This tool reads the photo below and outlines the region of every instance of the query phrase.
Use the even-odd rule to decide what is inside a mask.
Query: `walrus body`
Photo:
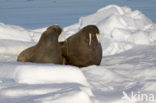
[[[60,46],[62,51],[62,56],[66,58],[66,64],[68,65],[72,65],[80,67],[85,67],[91,65],[100,65],[102,57],[102,49],[101,45],[98,40],[97,35],[99,35],[99,31],[97,27],[94,25],[88,25],[82,29],[77,33],[68,38],[65,42],[60,42]]]
[[[29,48],[20,53],[18,57],[17,61],[23,62],[27,62],[44,63],[49,63],[62,64],[63,60],[62,61],[61,51],[59,47],[58,38],[58,37],[62,31],[62,30],[59,26],[56,25],[52,26],[48,27],[48,28],[42,35],[39,41],[36,45]]]

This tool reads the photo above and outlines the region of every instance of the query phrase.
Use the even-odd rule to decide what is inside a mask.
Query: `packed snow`
[[[155,42],[156,38],[156,24],[139,11],[134,9],[134,11],[127,7],[122,7],[115,5],[110,5],[105,7],[98,10],[94,13],[90,15],[80,18],[79,22],[65,28],[59,39],[61,41],[75,33],[85,26],[91,24],[97,25],[100,30],[100,40],[102,45],[103,51],[103,58],[100,66],[92,66],[86,67],[81,69],[77,67],[66,65],[46,64],[26,63],[22,63],[16,62],[17,57],[20,52],[26,48],[31,46],[37,43],[42,33],[47,27],[32,30],[25,29],[21,27],[13,25],[9,25],[4,23],[0,23],[0,103],[80,103],[78,102],[87,103],[156,103],[156,88],[155,90],[156,82],[156,46]],[[134,97],[130,94],[133,92],[138,95]],[[141,97],[142,93],[145,95],[143,101]]]

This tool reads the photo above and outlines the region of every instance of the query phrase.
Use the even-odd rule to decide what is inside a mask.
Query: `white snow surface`
[[[60,42],[61,41],[77,32],[86,25],[93,24],[97,25],[100,30],[100,40],[102,45],[103,51],[103,58],[100,66],[91,66],[83,68],[79,68],[72,66],[68,66],[52,64],[21,63],[17,62],[16,61],[18,55],[22,50],[35,44],[39,39],[42,33],[47,27],[33,30],[29,30],[18,26],[3,24],[5,23],[0,23],[0,103],[81,103],[149,103],[156,103],[156,88],[155,90],[156,82],[156,46],[155,42],[156,38],[156,24],[155,24],[138,10],[133,11],[127,7],[121,7],[114,5],[110,5],[99,10],[95,13],[85,17],[80,17],[79,22],[65,28],[60,38]],[[130,96],[131,92],[137,93],[137,97],[128,99],[122,98],[126,92],[128,96]],[[141,94],[147,94],[147,100],[142,101],[138,99]],[[155,100],[150,101],[148,97],[153,95]]]
[[[109,6],[108,6],[99,10],[95,13],[85,17],[81,17],[79,20],[79,23],[76,24],[65,28],[65,33],[63,34],[68,34],[70,35],[76,32],[86,25],[93,24],[97,25],[100,30],[102,47],[103,47],[103,55],[110,55],[118,53],[126,50],[131,48],[135,45],[145,45],[152,44],[156,39],[156,25],[138,10],[132,11],[130,8],[126,7],[120,7],[115,5],[111,5]]]

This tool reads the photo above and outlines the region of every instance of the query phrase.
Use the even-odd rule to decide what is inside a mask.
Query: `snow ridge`
[[[153,22],[149,19],[139,11],[138,10],[132,11],[130,8],[126,7],[121,7],[114,5],[110,5],[108,6],[103,8],[99,10],[95,13],[85,17],[82,17],[80,18],[78,23],[65,28],[65,32],[64,34],[70,35],[76,32],[85,26],[90,24],[94,24],[97,25],[100,30],[102,47],[103,47],[103,55],[110,55],[118,53],[129,49],[135,46],[136,45],[147,45],[155,43],[156,37],[156,24],[152,23]]]

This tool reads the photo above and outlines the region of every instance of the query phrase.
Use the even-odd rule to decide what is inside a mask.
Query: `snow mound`
[[[40,36],[42,33],[46,28],[40,30],[43,30],[40,32],[35,31],[37,30],[30,30],[23,28],[19,26],[4,24],[5,23],[0,23],[0,39],[7,40],[13,40],[17,41],[30,42],[38,41],[40,37]]]
[[[61,101],[65,100],[67,100],[62,103],[73,103],[71,102],[78,103],[73,101],[78,101],[78,99],[79,99],[87,103],[91,103],[91,97],[93,97],[93,94],[87,81],[85,77],[79,68],[70,66],[64,66],[52,64],[45,64],[27,63],[7,62],[0,62],[1,67],[0,70],[0,78],[2,78],[2,80],[0,79],[1,82],[4,83],[23,84],[28,85],[23,87],[16,86],[11,88],[6,88],[1,87],[0,92],[0,101],[2,96],[4,99],[4,103],[7,103],[5,102],[10,100],[6,99],[7,97],[20,98],[20,99],[15,99],[15,101],[19,103],[22,98],[30,97],[34,95],[38,95],[38,98],[31,98],[30,101],[29,101],[30,103],[31,99],[40,102],[44,102],[42,101],[61,103]],[[11,99],[11,101],[14,101],[14,99]],[[45,98],[44,96],[40,95],[45,95]],[[69,98],[73,97],[72,98],[72,99]]]
[[[30,34],[31,36],[31,31],[25,29],[18,26],[11,25],[7,25],[2,23],[0,23],[0,39],[4,39],[15,40],[27,41],[31,41],[31,37]]]
[[[0,72],[0,77],[13,78],[16,82],[20,83],[35,84],[40,84],[51,83],[56,82],[54,83],[66,82],[70,82],[79,83],[88,86],[87,82],[83,74],[82,73],[78,68],[70,66],[65,66],[50,64],[44,64],[28,63],[24,63],[6,62],[0,62],[1,67]]]
[[[100,37],[103,49],[103,55],[108,55],[118,53],[124,51],[133,47],[136,45],[148,45],[154,43],[154,42],[156,39],[156,25],[149,19],[139,11],[138,10],[132,11],[130,8],[126,7],[121,7],[114,5],[110,5],[108,6],[103,8],[99,10],[95,13],[85,17],[82,17],[80,18],[78,23],[65,28],[64,30],[64,34],[68,36],[67,37],[78,31],[85,26],[90,24],[94,24],[97,25],[100,30],[101,37],[100,35]]]

